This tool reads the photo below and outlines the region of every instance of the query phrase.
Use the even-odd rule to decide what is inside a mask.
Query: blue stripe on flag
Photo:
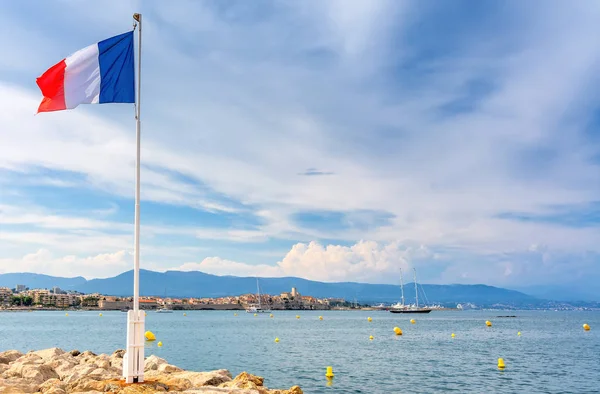
[[[101,78],[99,103],[135,103],[135,83],[134,60],[133,30],[126,33],[98,42],[99,56],[99,65]]]

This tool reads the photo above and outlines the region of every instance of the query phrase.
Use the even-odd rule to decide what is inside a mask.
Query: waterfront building
[[[0,287],[0,304],[8,304],[11,302],[12,294],[12,290],[6,287]]]

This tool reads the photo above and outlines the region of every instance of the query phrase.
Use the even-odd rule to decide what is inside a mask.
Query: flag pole
[[[138,52],[137,75],[137,85],[135,101],[136,137],[136,175],[135,180],[136,184],[135,192],[134,267],[133,306],[133,310],[128,310],[127,339],[127,347],[123,362],[123,373],[126,383],[144,382],[144,333],[145,313],[139,309],[139,266],[140,244],[140,183],[141,129],[140,104],[141,98],[141,55],[142,33],[142,15],[138,13],[133,14],[134,24],[134,31],[137,26],[138,32]]]
[[[141,133],[140,105],[141,93],[141,56],[142,22],[142,18],[141,14],[134,14],[134,18],[138,23],[138,53],[137,76],[137,85],[135,113],[136,125],[136,176],[135,205],[135,224],[134,247],[134,284],[133,309],[136,314],[139,310],[139,260],[140,220],[140,183]]]

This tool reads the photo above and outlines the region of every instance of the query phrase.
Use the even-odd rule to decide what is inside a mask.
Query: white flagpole
[[[128,310],[127,341],[127,347],[123,362],[123,375],[127,383],[140,382],[144,382],[144,332],[145,312],[139,310],[139,265],[140,243],[140,182],[141,130],[140,105],[141,93],[141,61],[142,15],[137,13],[132,16],[137,23],[138,33],[138,52],[137,75],[137,84],[135,112],[136,126],[136,178],[135,201],[134,257],[134,278],[133,301],[133,310]]]
[[[134,262],[134,282],[133,309],[136,314],[139,310],[139,264],[140,216],[140,184],[141,134],[140,104],[141,94],[141,49],[142,27],[142,18],[141,14],[135,14],[134,17],[139,22],[138,29],[138,47],[137,82],[136,105],[136,112],[135,116],[136,120],[136,176],[135,205]]]

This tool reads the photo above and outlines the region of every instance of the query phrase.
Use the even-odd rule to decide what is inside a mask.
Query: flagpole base
[[[144,368],[145,364],[144,353],[145,311],[141,310],[136,311],[129,310],[127,314],[127,339],[126,352],[123,359],[123,377],[126,383],[144,382]]]

